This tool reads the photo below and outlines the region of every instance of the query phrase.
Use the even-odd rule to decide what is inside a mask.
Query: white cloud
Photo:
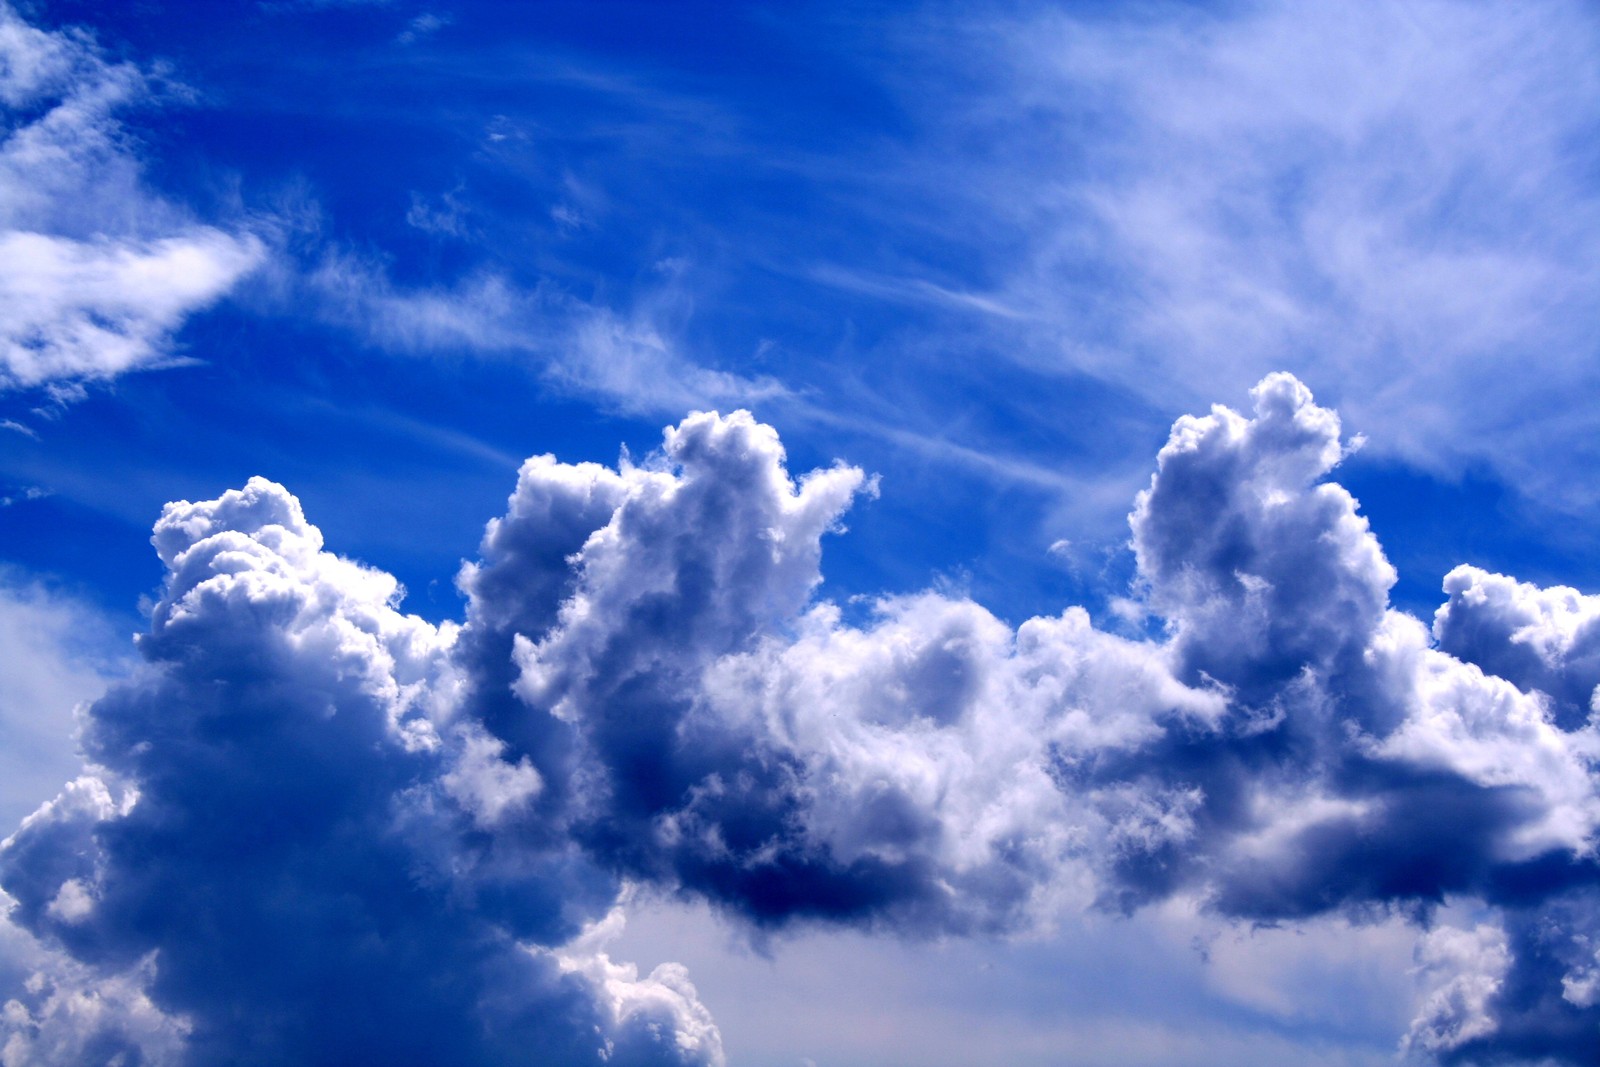
[[[446,793],[458,802],[480,828],[490,828],[508,814],[524,807],[542,789],[542,779],[525,756],[514,765],[502,759],[505,743],[471,727],[462,727],[460,734],[461,754],[454,768],[440,777],[440,783]]]
[[[1405,1039],[1404,1047],[1436,1053],[1449,1051],[1493,1032],[1495,1025],[1490,1004],[1503,983],[1511,961],[1505,930],[1486,922],[1468,930],[1444,925],[1426,933],[1420,940],[1416,951],[1417,969],[1435,983]]]
[[[1433,634],[1441,650],[1509,680],[1524,690],[1539,690],[1552,701],[1555,719],[1568,728],[1582,723],[1597,709],[1596,692],[1600,687],[1600,596],[1586,596],[1567,586],[1544,589],[1470,566],[1459,566],[1444,577],[1444,590],[1449,599],[1438,609],[1433,622]]]
[[[725,1059],[720,1033],[682,965],[671,961],[659,964],[642,980],[635,965],[612,962],[607,950],[621,935],[626,924],[625,904],[620,903],[604,917],[590,924],[575,938],[559,949],[555,956],[564,972],[584,975],[599,992],[610,1036],[605,1059],[618,1058],[629,1063],[630,1049],[616,1047],[643,1039],[646,1048],[662,1030],[673,1036],[674,1052],[706,1067],[724,1067]]]
[[[1579,1007],[1592,1007],[1600,1002],[1600,949],[1595,949],[1592,963],[1586,960],[1574,968],[1561,978],[1562,998]]]
[[[768,377],[753,378],[700,366],[686,358],[645,309],[626,319],[602,308],[581,316],[570,336],[563,340],[563,349],[551,364],[550,375],[558,382],[580,392],[610,399],[629,412],[653,412],[722,405],[746,405],[788,393],[780,383]]]
[[[404,45],[411,45],[429,37],[448,25],[452,21],[449,15],[440,15],[430,12],[425,12],[414,17],[396,39],[397,43]]]
[[[445,356],[459,354],[528,360],[554,388],[598,400],[603,405],[633,414],[655,414],[732,404],[747,404],[788,393],[772,378],[746,376],[701,366],[683,351],[665,324],[671,317],[672,293],[663,291],[643,300],[628,316],[576,300],[544,285],[522,287],[501,273],[482,271],[447,285],[406,287],[395,285],[383,264],[332,251],[306,277],[310,298],[324,320],[351,330],[377,346],[394,352]],[[436,215],[419,215],[415,207],[408,217],[415,225],[442,226]]]
[[[858,929],[828,929],[772,938],[757,948],[702,904],[642,895],[629,906],[628,925],[616,944],[633,959],[683,960],[690,966],[702,998],[714,1008],[732,1062],[787,1067],[810,1061],[847,1067],[946,1067],[1000,1063],[1025,1067],[1086,1067],[1097,1064],[1275,1067],[1287,1063],[1337,1067],[1388,1067],[1394,1063],[1395,1035],[1406,1027],[1415,990],[1408,974],[1415,934],[1402,920],[1360,927],[1335,919],[1298,928],[1240,929],[1185,907],[1166,907],[1127,919],[1094,914],[1065,916],[1059,929],[1039,939],[889,939]]]
[[[1158,473],[1138,499],[1131,521],[1141,580],[1149,585],[1150,605],[1175,628],[1178,645],[1193,668],[1232,686],[1257,681],[1279,682],[1311,665],[1327,670],[1364,645],[1382,617],[1395,575],[1348,492],[1334,483],[1319,483],[1345,456],[1338,415],[1313,403],[1309,390],[1288,374],[1273,374],[1252,389],[1256,417],[1249,420],[1219,405],[1208,417],[1180,417],[1158,457]]]
[[[562,589],[563,608],[514,641],[524,703],[575,730],[585,756],[578,810],[632,873],[697,892],[761,925],[806,918],[881,924],[909,931],[1039,928],[1064,907],[1134,907],[1187,891],[1224,915],[1281,921],[1394,906],[1423,907],[1446,892],[1490,892],[1490,873],[1553,856],[1588,856],[1600,814],[1592,770],[1600,748],[1591,729],[1560,730],[1537,698],[1431,647],[1422,623],[1386,607],[1394,573],[1348,492],[1322,480],[1346,454],[1338,418],[1289,375],[1272,375],[1255,388],[1253,418],[1219,407],[1205,418],[1180,418],[1132,517],[1145,601],[1170,622],[1168,642],[1133,642],[1097,631],[1079,609],[1011,629],[974,603],[936,593],[886,600],[870,623],[849,626],[831,604],[799,608],[818,576],[816,539],[847,498],[832,497],[803,528],[791,525],[811,482],[788,479],[776,441],[743,418],[694,417],[669,434],[663,463],[604,475],[543,462],[526,468],[518,500],[605,484],[605,504],[564,537],[570,586],[552,585],[553,554],[540,554],[529,588]],[[1459,1041],[1493,1041],[1501,1010],[1483,999]],[[518,536],[509,517],[490,531],[496,540]]]
[[[287,1060],[331,1042],[413,1042],[447,1032],[492,1062],[508,1042],[562,1050],[555,1062],[717,1063],[720,1037],[682,968],[666,964],[646,975],[609,959],[626,878],[712,905],[758,933],[825,925],[914,935],[1047,933],[1068,915],[1187,907],[1210,922],[1294,923],[1317,945],[1342,921],[1389,953],[1378,919],[1428,919],[1446,898],[1491,901],[1505,918],[1502,934],[1431,932],[1417,951],[1430,987],[1407,1042],[1413,1051],[1490,1054],[1530,1033],[1576,1063],[1548,1002],[1590,1026],[1591,923],[1582,878],[1600,825],[1595,726],[1558,726],[1544,700],[1429,645],[1424,624],[1385,605],[1393,573],[1348,493],[1323,480],[1345,454],[1338,418],[1292,377],[1272,374],[1254,389],[1251,417],[1224,408],[1178,421],[1132,517],[1143,598],[1171,624],[1165,639],[1134,641],[1100,631],[1079,607],[1010,627],[972,600],[937,591],[886,599],[860,624],[816,596],[824,539],[868,480],[844,464],[792,478],[778,434],[746,413],[696,413],[666,431],[662,452],[616,470],[534,457],[459,583],[470,599],[466,623],[435,626],[401,613],[393,577],[330,554],[288,490],[259,478],[212,501],[168,504],[152,538],[169,576],[139,646],[149,665],[87,710],[83,749],[96,766],[0,847],[13,924],[115,980],[153,959],[152,1003],[221,1048],[266,1041]],[[1212,990],[1278,1019],[1301,1018],[1292,1000],[1270,993],[1300,979],[1269,952],[1248,962],[1224,944]],[[279,942],[306,925],[328,931],[312,954],[381,1026],[349,1030],[350,1013],[301,994],[306,955]],[[1474,633],[1485,657],[1521,631],[1502,625]],[[1559,595],[1510,587],[1514,602],[1567,604]],[[461,976],[443,998],[418,996],[441,972]],[[219,974],[217,957],[255,959],[255,968]],[[1511,970],[1532,999],[1497,996]]]
[[[1417,620],[1393,613],[1369,649],[1370,660],[1410,711],[1405,721],[1373,749],[1380,755],[1399,758],[1414,766],[1445,768],[1485,787],[1512,787],[1539,798],[1540,816],[1501,843],[1509,855],[1526,860],[1554,848],[1582,853],[1593,847],[1596,828],[1600,826],[1600,795],[1596,789],[1595,769],[1600,763],[1600,734],[1593,726],[1565,731],[1552,723],[1544,704],[1497,678],[1486,676],[1477,668],[1427,647],[1426,631]]]
[[[1030,10],[1020,20],[972,22],[918,45],[938,50],[959,41],[964,67],[990,62],[975,94],[912,103],[938,130],[995,147],[979,164],[958,152],[935,164],[946,187],[969,190],[990,217],[1017,226],[1025,252],[984,256],[994,300],[1032,321],[1013,350],[1035,366],[1066,365],[1107,377],[1171,410],[1186,410],[1284,367],[1324,390],[1338,388],[1341,410],[1386,454],[1449,473],[1479,462],[1541,497],[1571,506],[1595,502],[1593,483],[1571,473],[1592,467],[1600,426],[1589,398],[1600,384],[1591,344],[1600,310],[1600,197],[1594,185],[1594,123],[1600,116],[1600,28],[1590,7],[1566,0],[1520,5],[1513,11],[1451,0],[1365,4],[1358,18],[1340,3],[1267,3],[1191,9],[1128,7],[1090,13]]]
[[[49,937],[38,937],[18,923],[18,900],[0,891],[0,987],[8,997],[0,1009],[0,1062],[7,1067],[37,1067],[130,1059],[162,1066],[179,1064],[189,1021],[161,1010],[150,998],[149,987],[157,971],[153,952],[125,961],[82,961]],[[98,821],[117,816],[122,807],[101,780],[87,776],[67,783],[58,796],[29,817],[28,824],[53,823],[65,837],[86,854],[91,848],[87,831]],[[92,914],[98,873],[91,868],[82,877],[65,880],[48,908],[54,920],[69,929]],[[0,845],[0,857],[13,846],[10,840]]]
[[[411,193],[411,205],[404,218],[408,225],[426,233],[457,238],[465,238],[474,235],[474,230],[468,218],[472,211],[461,197],[462,187],[458,185],[434,198],[426,197],[416,190]]]
[[[0,359],[5,369],[4,385],[30,387],[56,381],[108,378],[165,359],[166,341],[190,313],[213,302],[261,258],[262,246],[254,240],[241,240],[214,229],[205,228],[146,244],[124,241],[83,242],[46,234],[13,232],[0,235],[0,324],[4,326]]]
[[[500,1064],[526,1057],[598,1067],[614,1049],[624,1062],[686,1066],[718,1062],[716,1031],[682,972],[667,967],[641,982],[575,934],[614,901],[617,884],[562,842],[522,837],[538,780],[527,760],[502,761],[503,744],[455,717],[458,677],[449,657],[458,631],[398,613],[394,578],[322,551],[322,536],[283,487],[259,478],[214,500],[168,504],[152,539],[169,575],[139,646],[148,663],[87,711],[83,747],[92,769],[28,818],[0,847],[8,900],[6,987],[21,989],[5,1016],[10,1062],[103,1062],[117,1054],[297,1062],[415,1055],[420,1047],[459,1063]],[[58,998],[50,976],[28,977],[47,965],[73,981]],[[250,966],[218,970],[216,959],[247,959]],[[57,960],[20,933],[65,952]]]
[[[58,1067],[63,1064],[137,1062],[157,1067],[175,1067],[183,1061],[183,1045],[191,1028],[186,1020],[166,1014],[151,1001],[147,988],[156,973],[154,957],[146,957],[124,971],[107,976],[38,941],[0,914],[0,980],[19,994],[0,1003],[0,1032],[5,1034],[0,1060],[6,1067]],[[0,893],[0,912],[9,913],[13,902]],[[22,971],[21,982],[9,981],[13,969]]]
[[[80,762],[76,752],[74,708],[98,695],[127,669],[123,640],[111,624],[92,608],[11,571],[0,570],[0,671],[0,825],[5,832],[77,774]]]
[[[11,113],[0,149],[0,390],[98,381],[172,358],[171,338],[189,315],[212,304],[265,258],[265,245],[254,235],[203,225],[143,186],[137,159],[115,114],[119,108],[161,97],[159,79],[133,65],[106,61],[86,34],[70,31],[51,33],[28,26],[10,6],[0,2],[0,103]]]

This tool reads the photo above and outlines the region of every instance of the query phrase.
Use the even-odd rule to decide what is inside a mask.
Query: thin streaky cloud
[[[188,317],[212,304],[265,259],[265,245],[255,236],[198,223],[141,186],[139,164],[115,115],[119,109],[154,101],[159,93],[144,72],[131,64],[108,62],[86,34],[53,34],[28,26],[9,5],[0,4],[0,98],[13,114],[0,149],[0,390],[29,390],[107,380],[131,370],[160,365],[173,357],[172,337]]]

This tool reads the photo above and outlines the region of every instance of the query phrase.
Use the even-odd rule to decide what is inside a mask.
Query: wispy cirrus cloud
[[[0,104],[8,121],[0,148],[0,390],[69,385],[107,379],[173,358],[171,339],[189,315],[215,302],[266,257],[265,243],[248,232],[203,224],[143,185],[138,157],[116,112],[172,96],[158,72],[104,58],[89,35],[75,31],[48,32],[29,25],[7,4],[0,4]]]
[[[521,359],[554,390],[580,395],[625,413],[654,415],[699,408],[745,406],[790,393],[778,380],[702,366],[686,352],[673,327],[682,321],[684,295],[670,275],[636,297],[625,312],[591,304],[544,284],[521,285],[500,272],[486,269],[446,284],[405,286],[394,282],[384,264],[333,250],[292,285],[300,286],[323,321],[346,328],[376,347],[398,353]]]
[[[902,39],[924,56],[962,48],[960,92],[938,92],[919,77],[900,86],[934,142],[964,145],[941,162],[913,148],[910,165],[993,221],[1000,236],[973,257],[986,300],[1023,318],[996,347],[1033,366],[1087,371],[1135,390],[1172,412],[1283,366],[1338,394],[1342,410],[1387,454],[1447,475],[1477,463],[1553,502],[1593,503],[1591,490],[1567,474],[1592,462],[1600,428],[1586,399],[1600,383],[1591,340],[1600,317],[1600,199],[1593,182],[1600,111],[1600,28],[1590,8],[1558,0],[1508,10],[1436,0],[1368,5],[1357,19],[1337,4],[1227,4],[1191,9],[1163,5],[1085,13],[1032,4],[1010,19],[913,23]],[[1557,470],[1547,462],[1552,451],[1572,457]]]

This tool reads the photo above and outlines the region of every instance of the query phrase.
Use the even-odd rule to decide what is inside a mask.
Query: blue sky
[[[11,1067],[137,1048],[152,1062],[295,1061],[376,1040],[392,1002],[353,990],[385,970],[425,983],[431,967],[478,975],[403,1033],[469,1062],[582,1061],[596,1053],[553,1021],[591,1013],[617,1056],[638,1063],[1200,1063],[1575,1062],[1600,1039],[1594,850],[1600,807],[1589,699],[1600,676],[1600,453],[1600,23],[1582,3],[1168,4],[415,3],[408,0],[102,4],[11,0],[0,29],[0,752],[5,831],[78,780],[0,852]],[[140,863],[201,896],[277,873],[301,923],[355,899],[395,955],[288,954],[257,983],[215,970],[254,945],[219,911],[216,942],[181,947],[141,900]],[[192,819],[338,796],[352,814],[337,829],[268,818],[256,853]],[[346,1028],[297,997],[306,966],[375,1031]],[[463,1018],[500,1012],[508,1045],[464,1050]],[[234,760],[282,767],[249,796],[216,770]],[[364,724],[312,743],[299,713]],[[72,1012],[70,989],[96,990],[100,1022]],[[352,883],[346,853],[390,874]]]

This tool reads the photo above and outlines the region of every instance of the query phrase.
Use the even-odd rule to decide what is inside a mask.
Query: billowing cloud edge
[[[1242,923],[1403,915],[1418,924],[1418,1010],[1402,1049],[1447,1063],[1537,1058],[1582,1063],[1600,1026],[1596,909],[1596,598],[1458,568],[1433,628],[1387,605],[1395,575],[1350,493],[1326,478],[1346,454],[1339,418],[1290,375],[1274,374],[1255,387],[1249,416],[1221,406],[1178,421],[1130,518],[1139,601],[1163,627],[1158,641],[1101,631],[1080,607],[1012,626],[969,599],[933,592],[882,599],[859,626],[817,595],[822,543],[869,480],[845,464],[791,478],[777,433],[745,413],[696,413],[667,431],[659,454],[615,469],[534,456],[458,582],[469,603],[464,621],[436,626],[401,612],[394,578],[327,552],[290,492],[261,478],[211,501],[168,505],[152,538],[169,574],[139,647],[145,668],[87,709],[84,775],[0,847],[11,982],[5,1063],[76,1062],[124,1049],[154,1062],[322,1062],[406,1047],[469,1063],[721,1063],[721,1038],[684,972],[669,965],[645,977],[607,954],[630,885],[702,898],[757,932],[841,923],[910,937],[1040,931],[1067,908],[1128,912],[1180,896]],[[1486,921],[1456,926],[1444,904],[1473,900]]]

